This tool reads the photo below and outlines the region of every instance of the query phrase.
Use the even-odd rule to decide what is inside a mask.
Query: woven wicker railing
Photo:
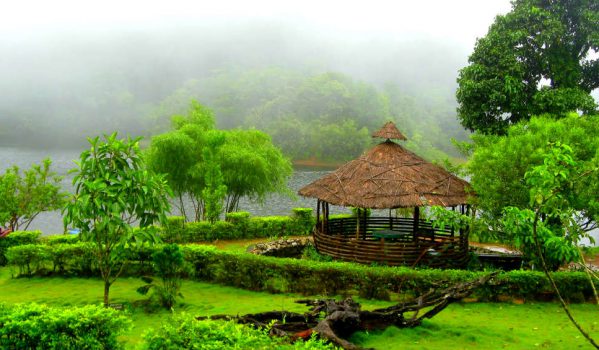
[[[389,265],[424,266],[443,268],[459,268],[466,266],[468,255],[468,244],[467,237],[449,229],[442,230],[433,228],[430,222],[418,221],[418,227],[414,234],[414,223],[413,219],[399,218],[369,217],[365,222],[352,217],[330,219],[326,225],[317,225],[314,235],[315,244],[320,253],[330,255],[339,260],[350,261],[362,263],[377,263]],[[375,233],[380,230],[397,232],[399,237],[392,239],[376,238]]]

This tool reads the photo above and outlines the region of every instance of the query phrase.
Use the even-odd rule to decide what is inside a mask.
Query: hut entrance
[[[464,213],[468,210],[467,203],[469,184],[438,166],[424,160],[392,140],[407,140],[390,121],[372,136],[386,139],[357,159],[345,164],[335,171],[300,189],[300,195],[317,199],[317,223],[314,233],[315,245],[320,252],[341,260],[369,263],[375,262],[392,265],[425,265],[435,267],[461,267],[466,263],[468,250],[467,232],[455,232],[451,229],[435,229],[429,221],[423,220],[421,208],[433,205],[451,207]],[[359,208],[351,218],[329,218],[329,205]],[[392,216],[393,209],[412,208],[412,217],[404,218]],[[367,216],[367,209],[388,209],[388,216]]]

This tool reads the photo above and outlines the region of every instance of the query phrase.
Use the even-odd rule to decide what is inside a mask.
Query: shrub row
[[[277,237],[297,235],[306,235],[310,234],[315,223],[311,208],[293,208],[293,216],[251,217],[248,212],[236,212],[227,214],[227,221],[219,221],[213,224],[206,222],[185,223],[183,217],[169,217],[166,225],[159,231],[163,240],[168,243],[187,243],[211,241],[219,239],[231,239]],[[16,231],[1,239],[0,240],[0,266],[4,266],[7,262],[6,253],[8,248],[21,245],[36,244],[56,245],[61,244],[76,244],[80,242],[79,235],[60,235],[42,236],[42,231]]]
[[[18,304],[12,305],[0,304],[0,348],[5,349],[120,349],[124,347],[117,342],[117,336],[130,327],[130,320],[120,312],[98,306],[88,306],[77,308],[58,309],[36,304]]]
[[[196,222],[186,223],[183,217],[170,217],[167,224],[161,231],[161,236],[164,241],[170,243],[189,243],[207,241],[249,238],[281,237],[283,236],[304,235],[310,234],[315,223],[315,219],[312,214],[312,209],[308,208],[294,208],[292,216],[251,217],[249,212],[236,212],[227,214],[226,221],[219,221],[212,224],[208,222]]]
[[[188,245],[182,247],[190,272],[187,277],[246,289],[273,292],[294,292],[309,295],[346,295],[358,293],[361,297],[383,299],[388,298],[390,293],[399,292],[417,296],[433,288],[446,287],[455,283],[472,280],[486,273],[460,270],[412,269],[405,267],[366,266],[358,264],[338,262],[326,262],[258,256],[250,254],[222,251],[210,246]],[[90,246],[81,244],[31,245],[10,248],[8,254],[10,263],[18,268],[23,274],[42,274],[51,271],[62,274],[87,275],[93,271]],[[547,300],[553,298],[552,290],[546,277],[539,271],[519,271],[501,272],[494,282],[478,289],[476,294],[480,299],[493,301],[508,297],[521,298],[531,300]],[[564,297],[573,302],[581,302],[590,298],[593,292],[586,275],[581,272],[555,272],[554,276]],[[136,275],[148,272],[150,256],[157,247],[145,247],[130,254],[131,261],[127,274]],[[55,263],[57,252],[61,252],[61,266]],[[40,263],[32,264],[32,259]],[[595,282],[598,289],[599,283]]]

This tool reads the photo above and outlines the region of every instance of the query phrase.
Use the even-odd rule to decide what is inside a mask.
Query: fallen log
[[[270,335],[288,337],[294,340],[300,338],[307,339],[315,332],[321,337],[345,349],[354,350],[362,348],[346,340],[354,333],[358,331],[384,329],[390,326],[401,328],[415,327],[421,324],[424,319],[431,318],[440,312],[453,302],[458,301],[468,296],[477,288],[489,282],[498,273],[493,273],[469,282],[459,283],[441,290],[433,289],[410,302],[397,304],[386,308],[377,309],[370,311],[361,310],[361,306],[350,298],[338,301],[333,299],[319,300],[299,300],[295,302],[311,307],[310,311],[303,314],[285,311],[273,311],[240,316],[222,315],[216,315],[209,317],[195,317],[199,320],[208,319],[216,320],[220,319],[233,320],[239,323],[248,324],[261,328],[269,327]],[[412,313],[411,317],[404,317],[405,313]],[[426,312],[420,313],[425,308]]]

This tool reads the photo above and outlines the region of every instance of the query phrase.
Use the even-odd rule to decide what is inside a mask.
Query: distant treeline
[[[377,87],[339,73],[317,73],[276,67],[254,69],[228,69],[218,70],[200,79],[188,80],[159,97],[145,90],[152,89],[150,85],[140,90],[131,85],[127,76],[106,76],[78,91],[46,90],[47,95],[41,96],[38,104],[18,104],[16,100],[8,109],[0,110],[0,146],[79,147],[86,144],[85,136],[116,131],[148,136],[168,130],[171,115],[186,114],[191,98],[214,110],[218,127],[226,129],[239,127],[260,129],[271,135],[275,144],[294,160],[311,159],[328,162],[340,162],[356,157],[373,143],[370,134],[389,120],[394,121],[408,138],[407,147],[429,159],[439,159],[457,155],[450,142],[450,138],[465,139],[466,133],[455,118],[455,100],[443,89],[429,90],[416,96],[407,94],[396,85],[389,84]]]
[[[456,155],[450,140],[451,138],[464,139],[467,135],[455,119],[455,105],[451,99],[436,95],[433,90],[428,96],[417,98],[405,94],[397,86],[389,84],[380,88],[339,73],[307,74],[280,68],[269,68],[254,70],[238,71],[230,70],[218,72],[203,80],[190,80],[159,103],[151,112],[149,124],[151,133],[166,130],[171,115],[185,112],[188,107],[190,98],[194,98],[214,110],[218,126],[222,128],[247,127],[260,129],[271,135],[275,144],[282,148],[284,153],[294,159],[315,159],[323,161],[344,161],[355,157],[372,144],[371,134],[387,121],[394,121],[408,137],[407,147],[428,158],[438,159]]]

